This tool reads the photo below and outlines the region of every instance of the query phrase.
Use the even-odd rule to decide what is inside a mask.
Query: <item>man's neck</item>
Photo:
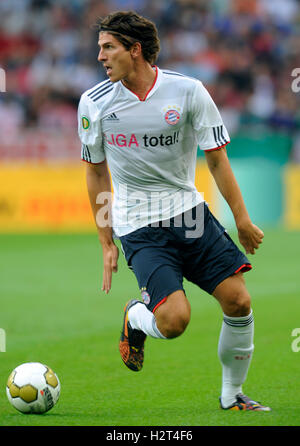
[[[153,85],[156,77],[156,68],[154,71],[151,65],[147,63],[146,65],[142,66],[137,66],[135,70],[130,74],[127,79],[122,80],[123,85],[134,93],[142,100],[144,100],[147,94]]]

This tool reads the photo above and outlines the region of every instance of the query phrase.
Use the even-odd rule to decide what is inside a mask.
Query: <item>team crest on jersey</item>
[[[147,292],[145,287],[144,287],[142,288],[141,289],[141,296],[143,300],[143,301],[146,305],[150,303],[150,296],[148,292]]]
[[[82,116],[82,126],[84,130],[86,130],[90,127],[90,123],[88,118],[84,116]]]
[[[164,113],[164,118],[166,122],[170,125],[176,125],[180,119],[181,117],[181,107],[177,105],[174,105],[170,106],[164,107],[163,111]]]

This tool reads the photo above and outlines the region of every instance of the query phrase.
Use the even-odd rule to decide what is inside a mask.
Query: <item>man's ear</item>
[[[139,42],[135,42],[132,46],[130,50],[132,57],[136,58],[137,57],[141,55],[142,54],[142,50],[141,43]]]

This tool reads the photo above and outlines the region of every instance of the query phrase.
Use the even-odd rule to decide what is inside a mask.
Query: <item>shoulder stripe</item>
[[[87,145],[83,144],[82,143],[81,158],[86,161],[91,162],[91,157],[90,152]]]
[[[223,126],[221,125],[222,126],[213,127],[214,138],[217,145],[217,147],[219,147],[227,143],[228,142],[224,136],[223,131]]]
[[[110,84],[103,86],[95,91],[91,96],[90,94],[90,98],[93,100],[96,97],[101,93],[105,91],[111,87],[113,86]]]
[[[184,77],[188,77],[188,76],[175,72],[164,70],[161,71],[165,74],[167,74],[177,76]]]
[[[169,75],[173,76],[182,77],[184,79],[190,79],[194,81],[198,81],[199,80],[194,77],[182,74],[183,73],[173,72],[175,71],[162,70],[163,73]]]
[[[93,89],[93,90],[88,93],[88,96],[91,96],[98,91],[109,84],[110,82],[110,80],[106,80],[108,81],[103,82],[99,85]]]
[[[221,138],[222,138],[224,142],[227,142],[226,138],[224,137],[223,130],[223,125],[221,126],[220,127]]]
[[[217,134],[216,129],[217,128],[213,127],[213,132],[215,141],[217,145],[218,148],[219,145],[219,141],[217,139]]]
[[[85,146],[86,148],[87,155],[91,163],[91,157],[89,149],[87,145]]]
[[[111,82],[109,79],[103,82],[92,90],[88,95],[90,97],[95,93],[102,89],[104,87],[108,85],[109,84],[111,84]]]
[[[219,140],[220,144],[223,144],[224,143],[221,138],[220,130],[220,126],[216,127],[218,142]]]
[[[105,88],[107,89],[101,91],[98,95],[91,99],[95,102],[99,99],[104,96],[110,92],[114,89],[114,86],[109,86],[109,88]]]

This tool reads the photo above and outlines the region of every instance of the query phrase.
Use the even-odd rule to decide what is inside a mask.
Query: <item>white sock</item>
[[[156,320],[154,314],[149,310],[147,308],[145,304],[140,302],[131,307],[128,313],[128,317],[130,324],[133,329],[141,330],[146,334],[152,337],[157,338],[168,339],[162,335],[158,329],[156,324]]]
[[[219,340],[218,351],[219,356],[222,366],[222,387],[221,400],[223,407],[228,407],[236,401],[235,396],[242,391],[242,385],[246,379],[254,348],[253,342],[254,330],[254,323],[252,310],[249,315],[244,317],[229,317],[224,314],[223,322]]]

